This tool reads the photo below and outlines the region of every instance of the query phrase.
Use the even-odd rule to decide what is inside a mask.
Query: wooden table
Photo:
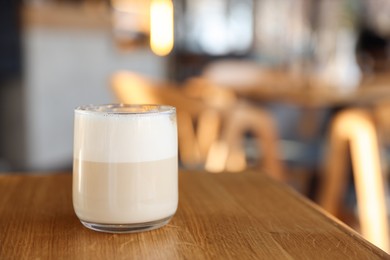
[[[319,87],[315,88],[306,88],[302,87],[296,88],[288,88],[282,87],[278,88],[268,87],[250,86],[239,88],[234,88],[234,91],[239,97],[256,102],[278,102],[288,104],[294,104],[302,107],[311,108],[325,108],[342,106],[342,107],[354,105],[371,105],[386,100],[390,100],[390,88],[387,86],[367,87],[359,87],[358,89],[348,92],[343,92],[334,88],[323,88]]]
[[[259,173],[249,172],[238,174],[210,174],[199,172],[180,172],[180,200],[178,212],[168,225],[158,230],[134,234],[109,234],[92,231],[83,227],[73,212],[71,193],[71,174],[58,174],[46,176],[0,175],[0,259],[390,259],[389,255],[372,245],[346,226],[328,216],[308,201],[288,188]]]
[[[339,106],[362,105],[372,104],[384,100],[390,100],[390,71],[385,71],[369,75],[365,75],[359,84],[356,88],[347,89],[335,86],[314,75],[306,74],[298,75],[294,74],[287,70],[272,69],[263,67],[256,63],[245,61],[220,61],[213,64],[204,70],[203,77],[211,82],[215,85],[231,91],[241,98],[258,102],[278,102],[296,105],[309,108],[326,108]]]

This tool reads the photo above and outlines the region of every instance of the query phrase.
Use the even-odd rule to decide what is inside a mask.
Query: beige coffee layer
[[[115,224],[126,224],[147,222],[161,219],[173,215],[177,209],[178,197],[178,166],[177,157],[173,157],[168,159],[154,161],[135,163],[103,163],[74,160],[73,179],[73,203],[76,214],[81,220],[98,223]]]

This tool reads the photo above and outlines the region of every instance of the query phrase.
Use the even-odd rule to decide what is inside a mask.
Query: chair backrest
[[[142,75],[131,72],[116,72],[111,79],[111,86],[117,98],[121,102],[131,104],[149,103],[150,104],[164,104],[174,106],[180,111],[184,111],[195,117],[205,108],[201,103],[186,97],[173,85],[154,81]]]

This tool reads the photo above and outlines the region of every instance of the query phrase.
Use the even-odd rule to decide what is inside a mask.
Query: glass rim
[[[110,104],[96,104],[98,105],[93,104],[83,105],[79,106],[74,109],[75,113],[87,114],[104,115],[124,115],[122,116],[129,115],[149,115],[172,114],[176,112],[176,108],[172,106],[159,104],[135,104],[115,103]]]

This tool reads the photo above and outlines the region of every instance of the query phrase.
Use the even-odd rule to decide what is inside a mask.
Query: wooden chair
[[[247,166],[243,144],[246,134],[250,133],[254,134],[257,150],[262,151],[263,163],[261,167],[270,176],[277,180],[283,181],[287,180],[283,164],[280,158],[281,154],[279,150],[279,140],[276,126],[272,117],[267,111],[260,109],[244,103],[240,103],[230,111],[226,113],[227,119],[221,134],[221,138],[211,148],[206,163],[206,168],[210,171],[219,171],[222,169],[231,172],[236,172],[244,170]],[[222,153],[223,160],[219,159]]]
[[[347,175],[348,151],[350,149],[354,177],[357,195],[358,211],[362,235],[367,239],[389,253],[389,233],[386,205],[386,192],[378,142],[377,130],[372,115],[367,111],[363,109],[349,109],[339,113],[334,119],[331,125],[329,145],[327,153],[324,176],[320,190],[319,204],[326,210],[332,214],[337,216],[344,191],[346,190],[348,177]]]
[[[283,181],[287,179],[283,164],[280,158],[281,154],[279,150],[279,137],[276,125],[273,118],[268,111],[241,101],[239,102],[233,90],[221,87],[204,78],[192,78],[184,85],[184,93],[192,98],[199,99],[211,106],[217,108],[222,116],[221,131],[218,141],[213,142],[209,149],[205,166],[206,170],[213,172],[220,172],[224,171],[233,172],[238,172],[243,170],[247,167],[247,163],[244,148],[244,141],[245,137],[248,132],[254,134],[257,149],[262,152],[262,167],[269,175],[275,179]],[[257,166],[261,166],[258,162]]]
[[[111,82],[112,88],[119,102],[132,104],[139,103],[147,103],[168,104],[176,107],[178,120],[179,155],[182,164],[187,167],[203,167],[212,172],[233,171],[246,168],[245,158],[240,147],[239,142],[247,130],[253,131],[262,144],[265,164],[269,174],[277,179],[281,180],[284,174],[277,150],[278,136],[272,117],[265,112],[248,106],[238,106],[234,96],[222,90],[209,85],[204,81],[197,79],[187,83],[180,89],[171,85],[166,85],[158,83],[137,74],[129,72],[118,72],[113,75]],[[216,165],[223,165],[217,168]]]

